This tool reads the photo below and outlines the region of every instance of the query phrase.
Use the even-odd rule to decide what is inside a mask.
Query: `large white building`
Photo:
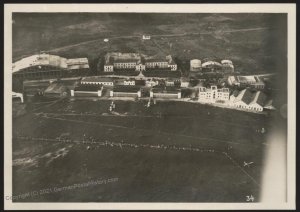
[[[118,69],[121,70],[132,70],[141,71],[145,70],[145,66],[143,63],[143,56],[139,54],[135,53],[124,53],[116,52],[106,53],[105,57],[104,72],[113,72],[113,71]]]
[[[169,69],[173,71],[176,71],[177,69],[177,65],[174,61],[171,55],[169,55],[164,58],[146,58],[145,61],[145,65],[146,69]]]
[[[199,93],[198,98],[199,102],[216,103],[214,102],[221,101],[228,101],[230,93],[228,88],[224,88],[218,89],[217,86],[211,86],[211,88],[200,87],[199,89]]]

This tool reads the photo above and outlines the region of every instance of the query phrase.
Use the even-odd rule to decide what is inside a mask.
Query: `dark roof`
[[[258,97],[256,103],[263,107],[265,105],[267,97],[263,92],[260,92]]]
[[[124,59],[122,58],[118,58],[114,60],[114,63],[133,63],[134,62],[136,63],[140,60],[136,58],[137,59],[133,58]]]
[[[248,105],[253,99],[253,93],[248,89],[247,88],[241,100],[242,101]]]
[[[165,68],[146,68],[146,71],[144,72],[154,71],[152,72],[166,71],[171,71],[171,67],[167,67]]]
[[[140,89],[139,87],[131,86],[115,86],[113,89],[114,92],[136,92],[140,90]]]
[[[180,92],[180,89],[178,89],[171,87],[166,87],[164,88],[160,87],[156,87],[151,90],[155,93],[176,93]]]
[[[239,92],[238,90],[234,90],[232,93],[233,96],[236,97],[238,96]]]
[[[135,80],[135,84],[138,85],[145,85],[145,80]]]
[[[145,59],[146,64],[148,62],[167,62],[169,61],[165,59],[167,58],[147,58],[149,59]]]
[[[100,85],[80,85],[76,87],[75,86],[74,91],[95,91],[102,90],[100,89],[104,86]]]

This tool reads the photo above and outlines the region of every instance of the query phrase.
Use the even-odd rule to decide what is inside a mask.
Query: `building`
[[[144,40],[150,40],[151,38],[151,36],[149,35],[143,35],[142,38]]]
[[[41,79],[62,78],[67,77],[84,76],[88,74],[89,68],[89,64],[87,58],[80,58],[68,59],[59,56],[42,53],[43,54],[38,54],[27,57],[17,61],[13,63],[12,70],[14,78],[20,78],[24,80]]]
[[[136,53],[125,53],[114,52],[110,53],[107,53],[105,56],[104,72],[112,72],[118,70],[127,70],[144,71],[147,69],[155,69],[159,68],[164,69],[168,69],[174,71],[178,70],[177,69],[177,65],[173,60],[171,55],[169,55],[164,58],[158,58],[148,57],[145,55],[140,54]]]
[[[101,97],[103,93],[103,85],[80,85],[76,87],[75,88],[70,90],[71,96],[89,96]]]
[[[125,79],[124,81],[124,85],[128,85],[135,86],[136,84],[135,83],[135,79]]]
[[[223,71],[226,73],[230,73],[234,72],[234,66],[232,61],[230,60],[222,60],[221,62]]]
[[[201,71],[201,66],[202,68],[201,61],[202,60],[196,59],[192,59],[194,60],[190,60],[190,71],[193,71],[191,72],[196,71]]]
[[[21,93],[12,92],[12,97],[13,99],[16,98],[20,99],[21,103],[25,102],[24,101],[23,94]]]
[[[222,69],[222,64],[218,62],[214,61],[208,61],[203,63],[202,64],[202,70],[209,71],[218,71]]]
[[[109,86],[113,86],[114,84],[113,80],[112,79],[107,77],[93,76],[88,76],[90,77],[86,77],[82,78],[81,83],[81,84],[86,85],[98,85]]]
[[[207,61],[203,63],[202,62],[201,69],[204,71],[213,72],[218,71],[216,72],[221,71],[224,73],[230,73],[234,72],[234,66],[232,61],[230,60],[221,60],[221,62],[211,61]],[[199,66],[200,66],[201,62],[200,60],[194,59],[195,60],[191,60],[191,71],[194,71],[199,70]]]
[[[67,96],[69,92],[69,89],[62,83],[58,82],[54,82],[52,83],[45,89],[43,93],[45,96],[52,97],[58,97]]]
[[[145,86],[148,87],[153,87],[159,85],[159,81],[154,79],[149,79],[145,81]]]
[[[198,98],[199,102],[203,102],[214,103],[220,101],[225,102],[229,100],[229,97],[230,93],[228,88],[224,88],[218,89],[217,86],[211,86],[211,88],[200,87],[199,89],[199,93]]]
[[[227,82],[228,80],[228,84],[232,86],[245,87],[243,88],[250,87],[257,89],[263,89],[265,88],[265,84],[263,80],[258,76],[254,75],[249,75],[251,76],[229,76]]]
[[[145,66],[143,63],[143,57],[141,54],[133,53],[124,53],[116,52],[106,53],[105,57],[104,72],[112,72],[115,70],[130,70],[141,71],[145,70]]]
[[[230,99],[231,105],[237,108],[243,109],[245,110],[256,111],[260,112],[264,110],[264,108],[273,109],[275,108],[272,105],[272,100],[268,99],[266,95],[261,91],[252,91],[248,88],[238,92],[236,91],[230,96]]]
[[[181,90],[179,89],[155,89],[155,88],[150,90],[150,97],[152,98],[156,98],[173,99],[180,99],[181,97]]]
[[[169,55],[164,58],[160,58],[156,57],[152,58],[145,58],[145,66],[146,70],[149,69],[166,69],[166,70],[170,69],[172,71],[176,71],[177,69],[177,65],[173,60],[172,56],[170,55]]]
[[[114,89],[110,91],[110,97],[127,97],[140,98],[141,96],[141,89],[136,87],[126,86],[117,86],[113,88]]]
[[[180,81],[180,87],[185,88],[189,87],[190,83],[190,80],[186,78],[181,78]]]
[[[174,87],[175,85],[175,81],[172,79],[166,79],[165,82],[165,86],[167,86]]]

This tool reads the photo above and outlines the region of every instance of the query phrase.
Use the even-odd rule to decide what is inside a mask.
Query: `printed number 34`
[[[253,202],[254,200],[254,198],[251,194],[250,196],[246,196],[246,201],[249,202],[249,201]]]

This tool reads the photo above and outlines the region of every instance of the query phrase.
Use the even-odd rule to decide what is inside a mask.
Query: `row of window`
[[[113,86],[113,82],[82,82],[82,84],[91,84],[104,85],[109,85]]]
[[[236,107],[243,109],[247,109],[257,111],[262,111],[263,109],[262,108],[252,107],[239,105]]]

